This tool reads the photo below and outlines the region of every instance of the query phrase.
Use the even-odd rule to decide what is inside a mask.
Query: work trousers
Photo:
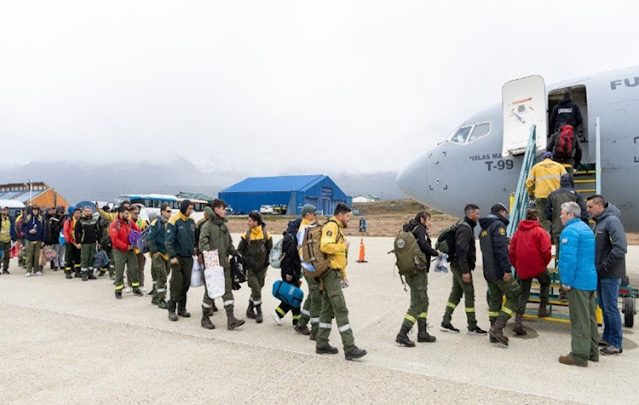
[[[348,310],[341,287],[341,277],[339,271],[330,269],[323,278],[323,291],[321,292],[322,302],[322,308],[320,314],[320,320],[317,338],[317,346],[325,346],[329,344],[329,340],[333,318],[335,318],[342,341],[345,352],[349,351],[355,346],[353,333],[348,316]]]
[[[462,295],[464,298],[466,315],[469,328],[474,328],[477,324],[474,303],[475,296],[474,293],[474,287],[471,274],[471,283],[465,283],[463,282],[461,269],[457,266],[455,262],[451,262],[452,284],[452,288],[448,300],[443,320],[444,323],[450,323],[452,319],[452,315],[455,309],[460,302]]]

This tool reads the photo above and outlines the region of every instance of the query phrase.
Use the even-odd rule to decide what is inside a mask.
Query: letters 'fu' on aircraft
[[[398,177],[399,187],[403,192],[419,201],[443,212],[459,216],[465,204],[471,202],[478,204],[484,213],[496,202],[508,203],[510,194],[516,190],[524,155],[509,152],[508,145],[515,131],[511,131],[512,118],[523,126],[527,123],[529,111],[524,108],[512,109],[506,102],[506,84],[503,105],[495,105],[467,119],[448,138],[404,169]],[[541,79],[542,117],[536,119],[538,153],[544,149],[548,141],[546,123],[549,112],[560,100],[565,90],[570,90],[574,102],[580,106],[584,123],[577,133],[583,148],[582,164],[589,168],[589,173],[597,173],[600,192],[621,210],[623,222],[627,231],[639,231],[639,65],[567,81],[546,88]],[[595,186],[582,179],[575,187],[584,194],[594,194]],[[600,148],[595,144],[599,135]],[[524,145],[527,134],[524,130]]]

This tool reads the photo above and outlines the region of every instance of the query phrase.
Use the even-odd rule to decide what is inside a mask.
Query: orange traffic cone
[[[359,257],[357,261],[357,263],[367,263],[366,259],[365,258],[365,246],[363,240],[363,238],[361,238],[360,242],[359,253]]]

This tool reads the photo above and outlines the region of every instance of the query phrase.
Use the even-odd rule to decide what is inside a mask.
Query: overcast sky
[[[206,166],[269,174],[297,171],[320,172],[327,167],[359,172],[398,170],[451,132],[462,119],[500,100],[502,82],[530,74],[542,74],[548,83],[600,71],[637,64],[638,1],[609,2],[559,1],[535,2],[497,1],[277,1],[48,1],[5,1],[0,8],[0,132],[4,160],[14,164],[37,160],[170,160],[179,155]]]

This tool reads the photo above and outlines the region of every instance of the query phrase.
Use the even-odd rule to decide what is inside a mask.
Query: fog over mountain
[[[196,164],[185,158],[177,158],[173,162],[161,163],[143,161],[139,162],[126,161],[112,164],[91,164],[79,162],[32,162],[20,166],[0,167],[0,183],[42,181],[54,188],[72,203],[83,200],[112,201],[118,194],[135,193],[152,193],[175,194],[181,191],[194,191],[216,196],[219,191],[247,177],[260,177],[259,172],[245,173],[226,171],[210,164]],[[282,175],[309,174],[327,174],[349,195],[366,194],[373,194],[385,199],[402,197],[402,193],[396,185],[396,172],[360,173],[348,173],[332,171],[322,173],[286,172],[276,173]]]

